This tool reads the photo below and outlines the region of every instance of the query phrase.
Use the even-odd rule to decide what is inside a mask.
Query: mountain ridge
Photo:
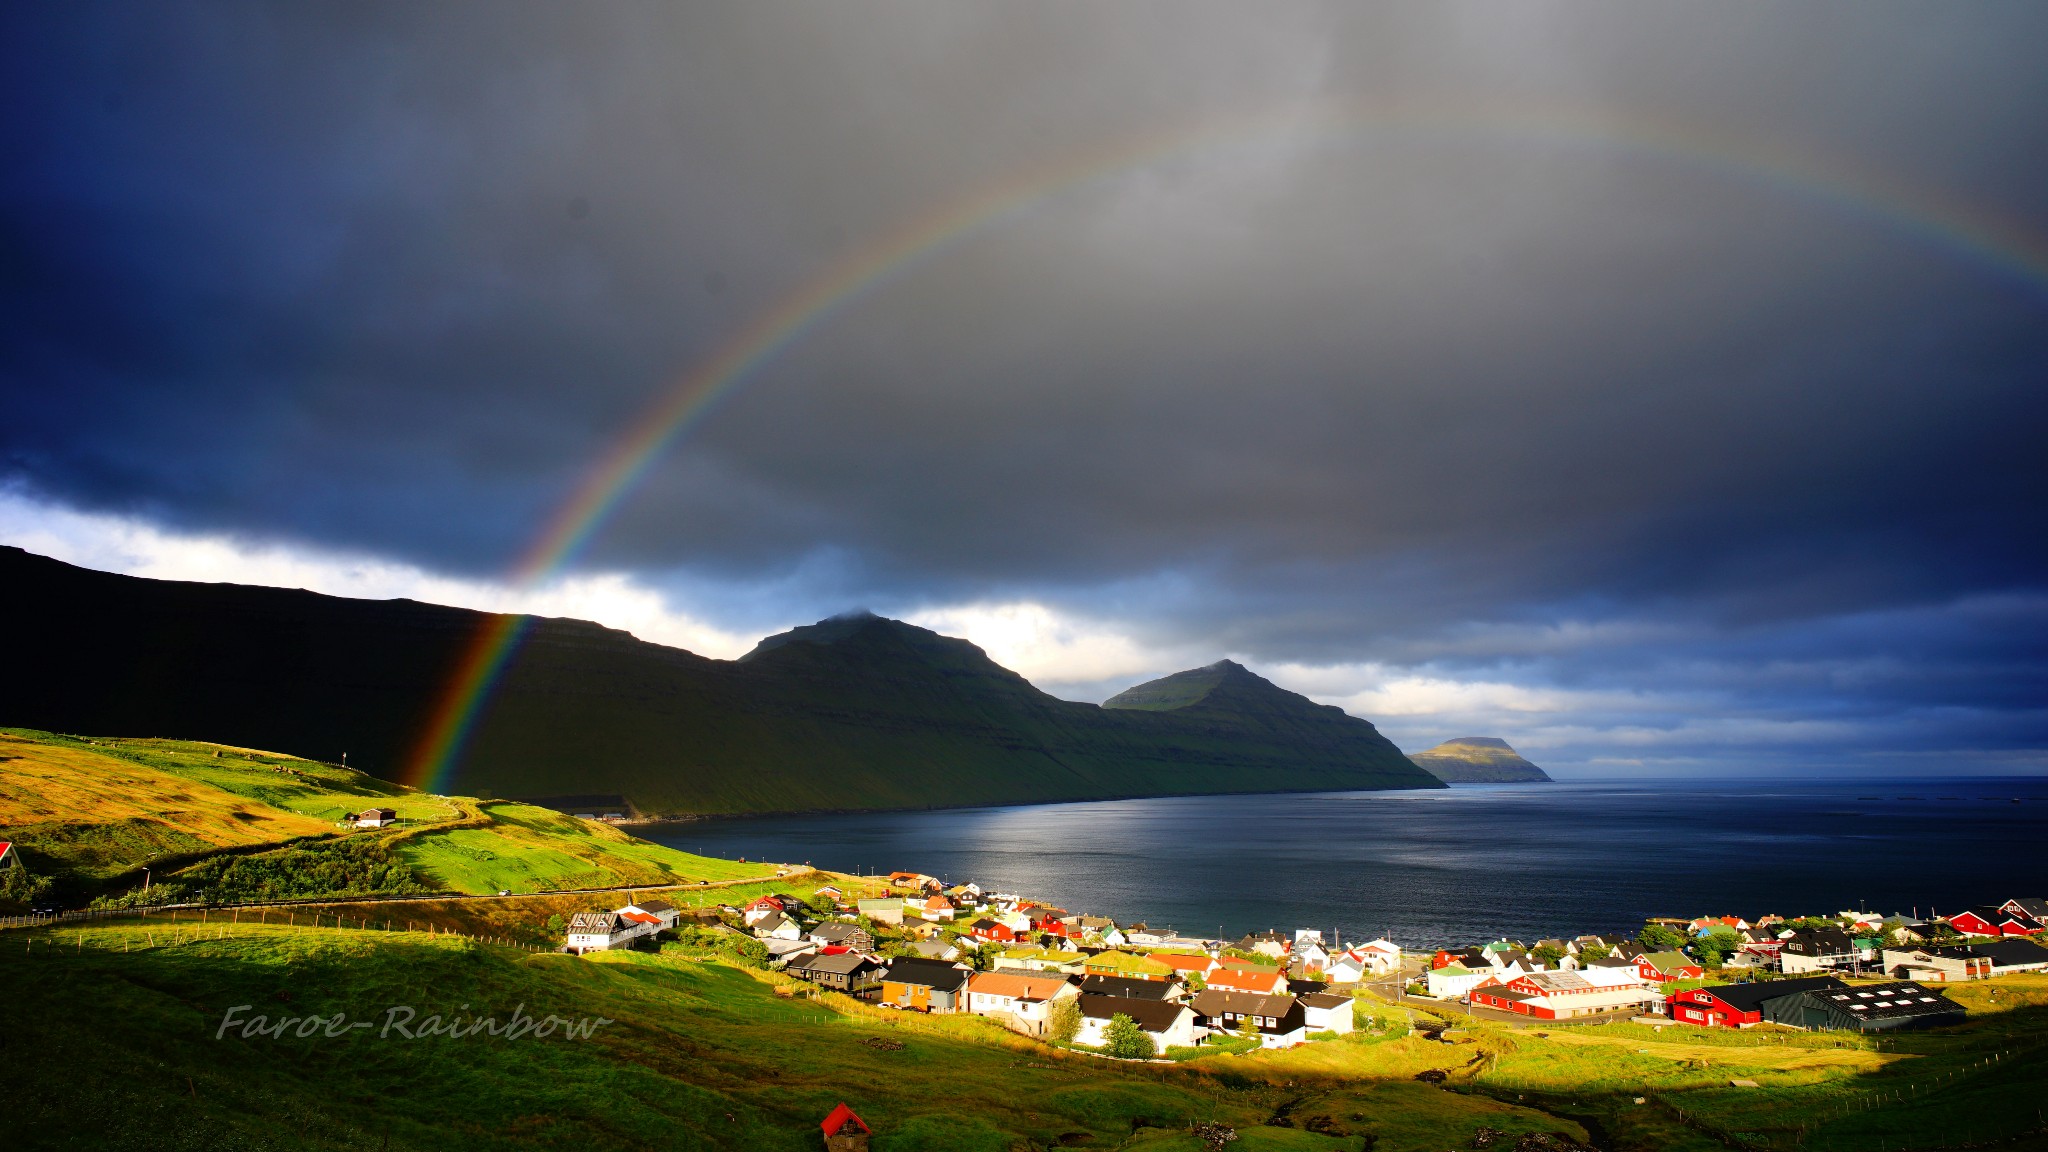
[[[1184,794],[1442,786],[1363,720],[1283,691],[1248,671],[1215,699],[1171,710],[1110,708],[1052,698],[969,642],[870,614],[846,614],[765,638],[741,659],[723,662],[584,621],[535,618],[478,716],[451,788],[506,797],[599,793],[624,795],[644,813],[666,816],[964,806]],[[194,738],[287,750],[393,778],[470,643],[494,615],[409,601],[352,600],[299,590],[149,580],[77,568],[14,548],[0,548],[0,626],[32,659],[0,667],[1,721],[70,732]]]

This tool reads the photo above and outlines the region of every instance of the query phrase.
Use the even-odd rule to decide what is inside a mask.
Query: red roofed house
[[[19,866],[18,856],[11,852],[11,842],[0,842],[0,866]]]
[[[1249,967],[1221,967],[1205,978],[1209,988],[1252,993],[1260,995],[1277,995],[1288,991],[1286,974],[1278,969],[1256,969]]]
[[[1470,1004],[1545,1019],[1562,1019],[1622,1011],[1640,1011],[1658,1004],[1662,998],[1653,990],[1640,985],[1605,986],[1591,982],[1575,971],[1542,972],[1521,975],[1504,983],[1492,977],[1469,991]]]
[[[1220,967],[1215,959],[1205,954],[1193,953],[1153,952],[1147,955],[1149,959],[1167,965],[1184,978],[1190,975],[1201,976],[1206,981],[1209,975]]]
[[[870,1127],[842,1101],[821,1124],[828,1152],[867,1152]]]
[[[1975,936],[2014,936],[2039,934],[2043,929],[2041,923],[2022,913],[2011,911],[2006,908],[1978,907],[1950,917],[1949,925],[1959,932]]]
[[[1638,975],[1645,983],[1658,984],[1681,980],[1703,978],[1704,966],[1677,952],[1667,951],[1639,956],[1637,960]]]

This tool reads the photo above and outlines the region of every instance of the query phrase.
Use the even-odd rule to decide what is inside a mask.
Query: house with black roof
[[[1965,1020],[1965,1010],[1938,992],[1911,980],[1836,989],[1814,989],[1768,999],[1761,1004],[1765,1020],[1816,1030],[1885,1031],[1959,1024]]]
[[[1669,1015],[1676,1022],[1706,1027],[1750,1027],[1764,1021],[1763,1003],[1767,1000],[1808,991],[1824,991],[1848,988],[1844,982],[1831,975],[1797,979],[1715,986],[1673,993],[1667,1000]]]
[[[1183,1003],[1084,993],[1077,998],[1083,1021],[1075,1041],[1080,1044],[1098,1046],[1105,1043],[1107,1026],[1119,1013],[1130,1018],[1154,1040],[1155,1052],[1163,1052],[1170,1047],[1192,1047],[1202,1034],[1197,1025],[1195,1011]]]
[[[807,954],[790,961],[786,971],[791,975],[851,995],[859,996],[874,989],[882,983],[883,967],[867,956],[853,951],[827,955]]]
[[[961,1011],[965,985],[971,971],[962,965],[918,957],[899,957],[891,961],[882,978],[882,989],[879,1002],[893,1007],[933,1013],[948,1013]]]
[[[1177,981],[1170,980],[1158,981],[1107,975],[1086,975],[1081,980],[1080,989],[1083,994],[1088,994],[1176,1003],[1184,1002],[1186,988]]]
[[[1855,941],[1845,932],[1836,928],[1800,929],[1783,940],[1779,953],[1780,969],[1787,973],[1808,972],[1852,966],[1858,957]]]
[[[1909,948],[1886,948],[1882,954],[1885,973],[1904,979],[1947,981],[1978,979],[2019,972],[2048,971],[2048,949],[2022,939],[1994,939],[1971,944]]]
[[[1307,1035],[1307,1014],[1297,997],[1284,994],[1267,995],[1219,989],[1207,989],[1195,996],[1189,1005],[1195,1010],[1197,1026],[1218,1032],[1238,1033],[1249,1025],[1257,1029],[1262,1047],[1288,1047],[1304,1042]]]

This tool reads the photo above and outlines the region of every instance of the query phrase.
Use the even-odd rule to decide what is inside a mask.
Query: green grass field
[[[721,881],[773,875],[773,867],[697,856],[634,838],[616,828],[525,805],[419,793],[342,767],[275,753],[188,741],[75,737],[20,729],[0,729],[0,830],[19,845],[31,868],[58,877],[70,903],[136,886],[149,866],[155,882],[171,881],[211,852],[256,850],[312,839],[367,837],[383,841],[424,887],[474,893]],[[390,830],[357,830],[337,825],[344,816],[372,806],[395,809],[402,823]],[[286,885],[278,895],[317,896],[322,892]]]

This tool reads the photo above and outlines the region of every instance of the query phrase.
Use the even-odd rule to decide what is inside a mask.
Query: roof
[[[1119,971],[1140,972],[1162,975],[1170,974],[1174,969],[1168,965],[1142,956],[1116,951],[1107,951],[1088,958],[1085,963],[1087,968],[1110,967]]]
[[[648,900],[635,902],[632,906],[644,912],[657,913],[677,910],[674,905],[659,899],[652,899]]]
[[[815,937],[837,941],[844,941],[864,931],[856,925],[843,922],[829,922],[818,925],[810,934]]]
[[[1959,1014],[1963,1014],[1963,1008],[1940,993],[1910,981],[1849,988],[1845,986],[1838,990],[1818,990],[1806,994],[1846,1011],[1859,1019],[1898,1018]]]
[[[1659,971],[1666,972],[1684,968],[1698,966],[1697,962],[1676,951],[1664,951],[1646,955],[1640,958]]]
[[[1084,993],[1107,995],[1134,999],[1165,1000],[1173,997],[1178,990],[1178,986],[1171,982],[1102,975],[1086,975],[1080,985]]]
[[[801,970],[842,975],[855,975],[863,966],[878,967],[871,959],[854,951],[833,954],[817,955],[810,958],[793,962],[790,966]]]
[[[1577,992],[1591,989],[1595,986],[1584,977],[1573,971],[1546,971],[1529,974],[1516,979],[1521,982],[1532,984],[1547,994],[1565,992]]]
[[[1164,952],[1153,952],[1147,958],[1178,971],[1188,971],[1203,972],[1214,966],[1214,960],[1208,955]]]
[[[1714,986],[1698,990],[1707,992],[1734,1010],[1745,1013],[1760,1012],[1763,1002],[1810,991],[1824,991],[1849,987],[1842,981],[1830,975],[1797,979]]]
[[[1278,972],[1251,972],[1234,969],[1223,969],[1212,974],[1207,982],[1210,987],[1255,991],[1263,991],[1278,986],[1285,987],[1285,975]]]
[[[359,815],[360,818],[396,817],[395,809],[387,808],[371,808],[363,810]]]
[[[5,861],[12,847],[12,842],[0,841],[0,861]]]
[[[1084,993],[1079,998],[1079,1007],[1084,1017],[1107,1020],[1118,1014],[1127,1015],[1147,1032],[1156,1033],[1163,1032],[1172,1027],[1189,1009],[1185,1005],[1154,1000],[1144,1000]]]
[[[968,991],[979,994],[1008,997],[1025,1000],[1051,1000],[1068,984],[1064,976],[1032,974],[1021,970],[1012,969],[973,973],[968,980]]]
[[[862,1133],[871,1133],[869,1126],[843,1102],[836,1106],[820,1125],[827,1137],[838,1134],[845,1126],[852,1125]]]
[[[2008,904],[2015,905],[2028,916],[2038,921],[2048,921],[2048,898],[2037,898],[2018,897],[2007,901]]]
[[[2048,950],[2026,940],[2014,938],[1959,945],[1916,949],[1933,955],[1951,959],[1989,958],[1995,967],[2005,967],[2048,963]]]
[[[573,915],[566,930],[571,934],[611,934],[623,920],[616,912],[580,912]]]
[[[1228,1013],[1278,1017],[1286,1014],[1295,999],[1285,995],[1260,995],[1252,993],[1214,989],[1209,989],[1198,994],[1189,1004],[1201,1015],[1216,1018]]]
[[[1298,998],[1304,1006],[1323,1009],[1339,1008],[1354,1001],[1350,996],[1334,993],[1312,993]]]
[[[1495,998],[1518,1001],[1540,998],[1542,994],[1515,988],[1505,985],[1488,983],[1473,989],[1473,994],[1484,994]]]
[[[958,991],[964,984],[970,972],[949,962],[919,957],[899,957],[891,961],[885,978],[892,982],[925,986],[942,991]]]

